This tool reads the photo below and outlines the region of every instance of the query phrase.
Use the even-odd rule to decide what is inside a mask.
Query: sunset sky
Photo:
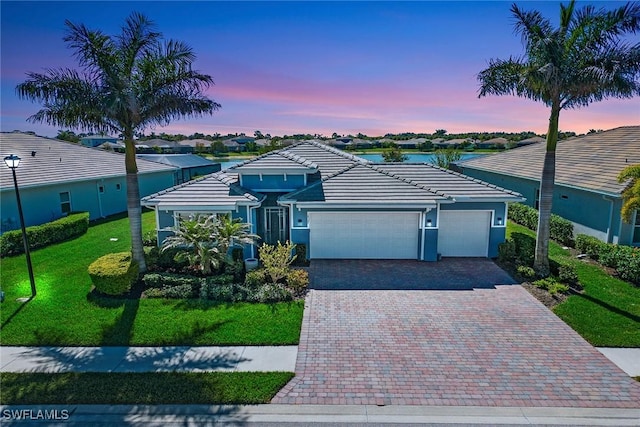
[[[274,135],[302,133],[379,135],[404,132],[432,132],[442,128],[451,133],[478,131],[523,131],[546,132],[549,111],[541,104],[508,96],[478,98],[477,73],[486,67],[489,59],[522,55],[521,39],[514,34],[509,1],[379,2],[75,2],[13,2],[1,1],[1,131],[30,130],[45,136],[55,136],[58,128],[26,121],[40,106],[17,98],[14,87],[26,78],[25,72],[42,72],[45,68],[74,67],[75,61],[63,41],[65,19],[114,35],[131,11],[140,11],[154,21],[165,37],[185,41],[197,53],[196,70],[212,76],[216,84],[207,94],[223,106],[214,116],[173,122],[169,127],[145,130],[149,132],[223,134],[239,132],[251,135],[257,130]],[[608,129],[623,125],[640,124],[640,99],[612,100],[561,113],[560,130],[584,133],[591,129]],[[537,9],[557,23],[559,1],[526,1],[517,3],[526,9]],[[578,2],[578,6],[589,4],[612,9],[625,3],[606,0],[602,2]]]

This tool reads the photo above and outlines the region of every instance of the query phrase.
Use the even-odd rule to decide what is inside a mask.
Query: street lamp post
[[[16,170],[20,163],[21,159],[19,156],[12,154],[5,157],[4,160],[5,164],[11,169],[13,177],[14,184],[21,227],[24,247],[31,287],[31,298],[36,297],[36,289],[30,253],[28,238],[25,226],[25,223],[23,213],[16,174]]]

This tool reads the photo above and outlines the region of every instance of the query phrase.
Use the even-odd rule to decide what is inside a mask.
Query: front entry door
[[[264,229],[265,231],[264,242],[271,245],[275,244],[279,241],[283,243],[288,239],[288,220],[287,209],[284,207],[268,207],[264,209],[265,214],[264,221]]]

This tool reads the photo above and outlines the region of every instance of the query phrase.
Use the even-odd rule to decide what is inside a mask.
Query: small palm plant
[[[229,256],[228,252],[230,248],[237,246],[245,247],[247,245],[253,245],[257,243],[259,236],[250,233],[250,224],[241,222],[240,219],[233,219],[228,214],[217,217],[215,224],[213,233],[222,262],[229,262]]]
[[[182,250],[186,253],[190,266],[198,268],[204,274],[209,274],[220,266],[220,250],[216,242],[215,233],[217,225],[217,218],[213,215],[199,215],[194,218],[181,221],[178,227],[174,227],[174,234],[166,239],[162,246],[162,251],[174,248]]]

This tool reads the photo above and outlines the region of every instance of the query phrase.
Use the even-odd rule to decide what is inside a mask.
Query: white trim
[[[419,204],[396,204],[392,205],[386,204],[361,204],[349,203],[331,204],[323,202],[297,202],[296,205],[298,208],[313,209],[322,209],[317,212],[330,212],[334,209],[366,209],[390,212],[404,212],[403,209],[407,209],[419,212],[420,211],[428,208],[432,208],[436,206],[435,202],[432,206],[425,203]]]

